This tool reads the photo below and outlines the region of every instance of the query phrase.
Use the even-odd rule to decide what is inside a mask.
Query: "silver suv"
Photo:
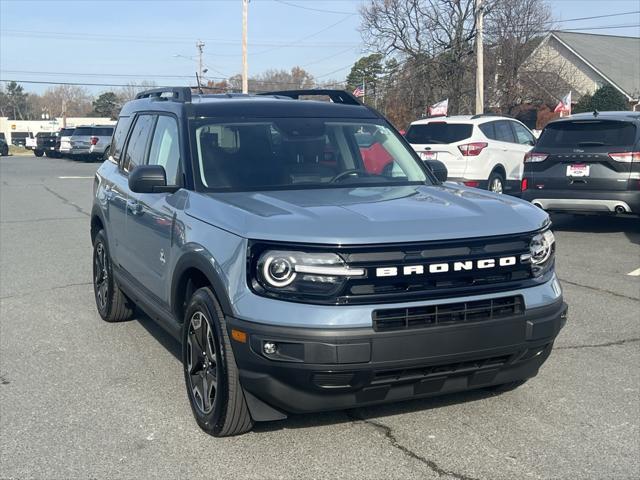
[[[73,158],[92,159],[103,159],[111,143],[111,139],[113,135],[114,129],[114,125],[93,125],[91,126],[84,126],[76,127],[70,139],[71,150],[67,153]]]
[[[91,223],[94,291],[98,313],[107,322],[131,319],[137,305],[181,341],[186,389],[196,421],[208,434],[223,436],[247,432],[255,421],[282,420],[287,414],[349,408],[481,388],[512,389],[538,373],[566,319],[567,309],[554,268],[555,243],[547,213],[522,200],[444,182],[444,169],[429,170],[399,133],[382,116],[346,92],[326,90],[276,92],[266,95],[192,95],[188,88],[147,90],[122,108],[109,156],[96,173]],[[333,102],[297,100],[302,95],[327,95]]]

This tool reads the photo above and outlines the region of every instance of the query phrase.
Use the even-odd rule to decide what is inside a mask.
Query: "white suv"
[[[444,163],[448,170],[449,180],[462,182],[466,185],[486,189],[498,193],[516,193],[520,192],[524,156],[535,143],[535,136],[524,124],[512,118],[485,114],[470,116],[434,117],[412,122],[406,134],[406,139],[423,160],[435,159]]]

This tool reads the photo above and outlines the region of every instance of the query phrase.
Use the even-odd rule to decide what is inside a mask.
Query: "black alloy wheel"
[[[182,335],[182,349],[183,367],[187,392],[196,423],[207,433],[217,437],[237,435],[251,430],[253,423],[240,382],[240,376],[232,349],[224,315],[215,295],[209,287],[204,287],[195,291],[191,297],[185,313]]]
[[[218,380],[218,360],[213,331],[206,315],[200,311],[196,311],[189,321],[187,337],[186,354],[188,377],[188,387],[194,403],[202,414],[207,414],[211,412],[214,406]]]
[[[113,274],[105,232],[101,229],[96,235],[94,240],[93,261],[93,279],[94,293],[97,309],[102,319],[108,322],[118,322],[131,319],[136,306],[121,290]]]

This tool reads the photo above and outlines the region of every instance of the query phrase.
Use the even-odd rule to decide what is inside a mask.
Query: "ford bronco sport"
[[[254,421],[282,420],[287,414],[349,408],[480,388],[513,388],[538,373],[566,319],[566,308],[554,269],[555,244],[547,213],[524,201],[438,180],[386,119],[345,92],[328,90],[274,92],[266,95],[194,95],[186,87],[145,91],[123,107],[106,160],[95,175],[91,229],[95,299],[100,316],[109,323],[130,319],[137,305],[181,341],[186,387],[195,419],[206,432],[219,437],[250,431]],[[323,95],[332,101],[302,100],[301,95]]]

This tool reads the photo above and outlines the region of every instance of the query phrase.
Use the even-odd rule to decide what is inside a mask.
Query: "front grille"
[[[481,371],[499,368],[506,364],[510,360],[510,355],[506,355],[475,360],[438,365],[404,369],[384,370],[376,371],[371,383],[375,384],[411,381],[416,381],[433,378],[472,374]]]
[[[510,317],[524,313],[524,304],[522,296],[510,296],[500,298],[436,305],[376,310],[372,313],[373,321],[373,327],[375,331],[387,331],[422,328],[434,326],[485,321]]]

